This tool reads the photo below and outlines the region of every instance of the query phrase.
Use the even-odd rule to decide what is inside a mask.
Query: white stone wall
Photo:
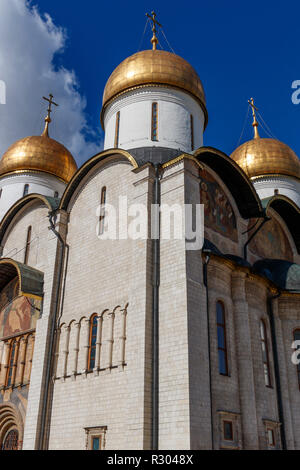
[[[127,150],[139,147],[150,147],[154,146],[165,147],[176,149],[180,149],[184,152],[192,152],[191,143],[191,125],[190,116],[193,115],[194,127],[194,149],[200,148],[203,144],[204,114],[198,102],[188,94],[184,92],[170,88],[158,87],[149,86],[123,94],[112,102],[106,110],[104,119],[105,135],[104,149],[115,148],[116,113],[120,111],[119,143],[118,147]],[[158,102],[158,141],[151,141],[152,103]]]
[[[1,193],[0,204],[0,221],[6,213],[17,201],[23,197],[25,184],[29,184],[29,194],[35,193],[44,195],[54,197],[56,190],[58,194],[60,198],[65,190],[66,185],[56,177],[45,173],[33,173],[29,172],[27,173],[17,174],[4,176],[0,178],[0,189]]]

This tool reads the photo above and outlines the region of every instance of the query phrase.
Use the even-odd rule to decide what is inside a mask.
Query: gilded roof
[[[122,92],[129,90],[133,88],[145,85],[158,84],[176,87],[185,91],[191,94],[199,100],[206,115],[205,100],[205,95],[202,83],[195,69],[185,60],[179,56],[173,53],[161,50],[147,50],[136,53],[124,60],[114,71],[108,80],[104,91],[103,100],[103,110],[108,102]]]
[[[23,171],[41,171],[55,176],[68,183],[77,170],[77,165],[71,153],[61,144],[55,140],[50,138],[45,133],[41,136],[35,136],[27,137],[18,141],[11,146],[3,156],[0,162],[0,176]]]
[[[285,144],[275,139],[258,137],[245,143],[239,147],[232,153],[231,157],[245,172],[250,178],[260,176],[274,174],[292,176],[300,179],[300,164],[299,159],[293,150]]]

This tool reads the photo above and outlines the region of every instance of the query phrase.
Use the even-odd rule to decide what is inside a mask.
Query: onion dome
[[[135,89],[147,86],[164,86],[176,88],[184,91],[196,98],[204,112],[205,118],[205,127],[206,127],[208,119],[204,89],[200,79],[194,68],[185,60],[176,54],[162,50],[156,48],[158,41],[156,34],[156,25],[161,26],[156,19],[156,15],[153,11],[151,16],[146,14],[153,24],[152,50],[147,50],[136,53],[123,61],[113,72],[108,80],[104,91],[101,118],[102,126],[104,113],[106,108],[114,98],[125,92]]]
[[[250,178],[267,175],[283,175],[295,177],[300,179],[300,163],[299,159],[293,150],[287,145],[278,140],[270,138],[260,138],[257,127],[258,127],[258,123],[256,119],[255,108],[253,100],[252,98],[250,104],[252,107],[254,120],[253,124],[254,130],[254,139],[251,140],[243,144],[232,153],[231,157],[245,172]]]
[[[22,139],[13,144],[6,152],[3,156],[0,162],[0,176],[11,174],[22,173],[32,171],[47,173],[52,175],[62,180],[66,183],[70,181],[77,169],[77,165],[71,153],[61,144],[55,140],[50,138],[48,132],[48,128],[51,121],[50,117],[52,100],[53,96],[50,95],[48,114],[45,120],[46,124],[42,136],[33,136]]]

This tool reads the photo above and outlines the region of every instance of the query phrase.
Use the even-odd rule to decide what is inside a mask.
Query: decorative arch
[[[10,224],[15,216],[27,205],[31,203],[35,200],[37,201],[41,201],[44,205],[47,208],[51,211],[58,209],[59,202],[56,198],[48,197],[38,194],[31,194],[16,202],[9,210],[5,215],[2,220],[0,224],[0,245],[1,245],[5,234]]]
[[[276,211],[283,220],[291,234],[297,249],[298,254],[300,254],[300,210],[296,204],[292,200],[287,197],[283,195],[274,195],[273,197],[262,199],[262,205],[267,215],[268,215],[268,210],[271,208]]]
[[[75,174],[72,179],[69,183],[62,197],[59,208],[63,210],[67,210],[72,197],[78,187],[78,186],[85,176],[100,162],[105,162],[110,159],[118,157],[122,162],[122,160],[129,161],[133,168],[133,169],[137,169],[138,165],[136,161],[132,155],[125,150],[117,149],[110,149],[102,152],[96,155],[86,162]]]
[[[235,200],[241,215],[244,219],[263,217],[263,209],[258,195],[252,183],[243,170],[228,156],[224,153],[212,147],[202,147],[194,152],[194,156],[198,161],[203,163],[213,170],[222,180],[229,189],[232,195]]]
[[[24,427],[23,420],[19,412],[15,408],[12,404],[7,404],[0,407],[0,450],[2,450],[6,440],[9,434],[13,431],[17,431],[17,441],[12,449],[6,449],[9,450],[22,450]]]
[[[19,282],[18,295],[33,298],[42,299],[43,295],[44,274],[42,272],[23,264],[11,259],[4,259],[6,258],[0,260],[0,291],[11,281],[15,278],[18,277]]]

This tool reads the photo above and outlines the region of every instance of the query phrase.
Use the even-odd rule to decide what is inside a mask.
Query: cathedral
[[[51,112],[56,104],[50,94],[43,135],[24,138],[14,143],[0,159],[0,450],[213,450],[300,449],[300,362],[297,357],[300,337],[300,162],[293,150],[278,140],[261,137],[254,99],[249,101],[253,116],[253,139],[244,143],[229,156],[221,150],[203,145],[203,137],[208,121],[205,93],[199,76],[188,62],[173,53],[157,49],[156,20],[153,13],[152,48],[136,53],[122,62],[112,73],[105,86],[100,122],[105,133],[104,150],[92,157],[79,168],[68,149],[51,137]],[[182,207],[204,205],[204,244],[191,251],[185,238],[161,237],[161,215],[153,207]],[[118,209],[118,219],[130,217],[120,201],[126,197],[128,207],[134,204],[147,208],[146,237],[104,237],[111,223],[106,210],[108,206]],[[154,226],[158,227],[158,236],[152,236]]]

